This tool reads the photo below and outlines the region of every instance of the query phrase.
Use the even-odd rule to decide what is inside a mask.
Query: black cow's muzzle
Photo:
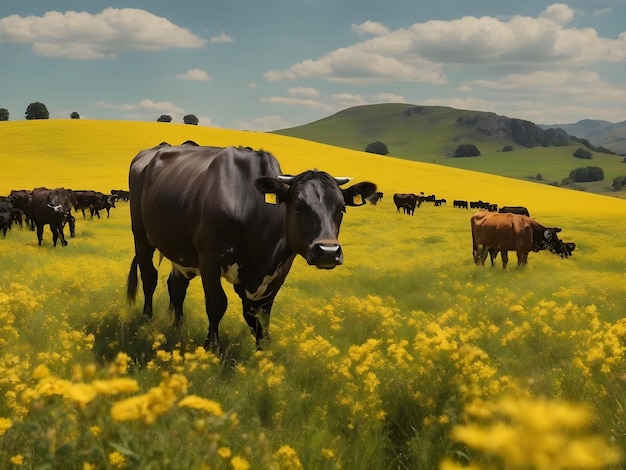
[[[340,244],[335,242],[317,242],[309,250],[306,257],[307,263],[310,265],[314,265],[320,269],[333,269],[334,267],[343,263],[343,252]]]

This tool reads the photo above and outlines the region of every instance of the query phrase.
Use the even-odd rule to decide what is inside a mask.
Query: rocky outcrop
[[[570,144],[570,137],[566,132],[561,129],[543,129],[529,121],[496,115],[495,113],[479,113],[477,114],[460,116],[457,120],[457,124],[461,126],[471,126],[470,136],[483,137],[488,137],[500,140],[503,139],[508,139],[524,147],[551,146],[564,146]]]

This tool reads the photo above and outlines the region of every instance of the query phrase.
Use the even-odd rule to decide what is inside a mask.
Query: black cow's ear
[[[274,177],[266,176],[255,179],[254,184],[257,190],[265,197],[265,201],[270,204],[274,204],[285,201],[290,187]]]
[[[344,201],[347,206],[360,206],[365,204],[365,199],[375,193],[378,187],[373,183],[369,182],[362,182],[353,185],[347,188],[342,190]]]

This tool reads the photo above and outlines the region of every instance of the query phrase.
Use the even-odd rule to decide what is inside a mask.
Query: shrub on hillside
[[[571,171],[569,175],[569,179],[574,182],[585,182],[600,181],[604,179],[604,173],[601,167],[594,166],[590,166],[582,168],[577,168]]]
[[[480,156],[481,154],[479,150],[475,145],[471,144],[460,144],[457,148],[454,153],[454,157],[469,157]]]
[[[172,116],[163,114],[165,115],[161,115],[157,120],[157,122],[171,122],[172,120]]]
[[[366,146],[365,152],[378,154],[383,155],[387,155],[389,152],[387,146],[382,142],[378,141],[370,143]]]
[[[511,145],[505,145],[502,150],[502,152],[509,152],[514,150],[513,146]]]
[[[624,186],[626,186],[626,176],[620,176],[613,179],[612,188],[615,191],[619,191],[623,189]]]
[[[183,117],[183,120],[184,124],[194,125],[198,125],[199,123],[199,119],[193,114],[188,114]]]
[[[574,157],[584,159],[591,159],[593,158],[593,154],[589,151],[585,149],[581,148],[578,148],[573,154]]]
[[[8,109],[4,108],[0,108],[0,121],[8,121],[9,119],[9,113]]]

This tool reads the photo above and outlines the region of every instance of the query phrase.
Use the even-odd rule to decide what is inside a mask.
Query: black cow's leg
[[[174,326],[177,328],[181,326],[183,317],[183,305],[188,285],[190,281],[175,269],[172,269],[167,282],[170,299],[170,308],[173,308],[175,316]]]
[[[158,278],[158,271],[154,266],[152,261],[155,248],[149,245],[142,246],[136,245],[136,254],[142,282],[144,297],[144,305],[143,312],[148,320],[152,319],[153,296],[156,289]]]
[[[204,344],[205,350],[211,348],[218,352],[219,349],[219,324],[225,313],[227,306],[227,298],[220,281],[220,270],[219,265],[209,262],[200,260],[200,268],[205,298],[205,306],[209,324],[207,337]]]
[[[42,225],[36,225],[36,232],[38,240],[38,243],[41,247],[42,243],[44,226]]]
[[[242,296],[243,316],[256,340],[257,349],[262,349],[263,345],[269,341],[269,327],[271,310],[273,305],[273,299],[264,301],[262,306],[255,306],[246,298]]]

